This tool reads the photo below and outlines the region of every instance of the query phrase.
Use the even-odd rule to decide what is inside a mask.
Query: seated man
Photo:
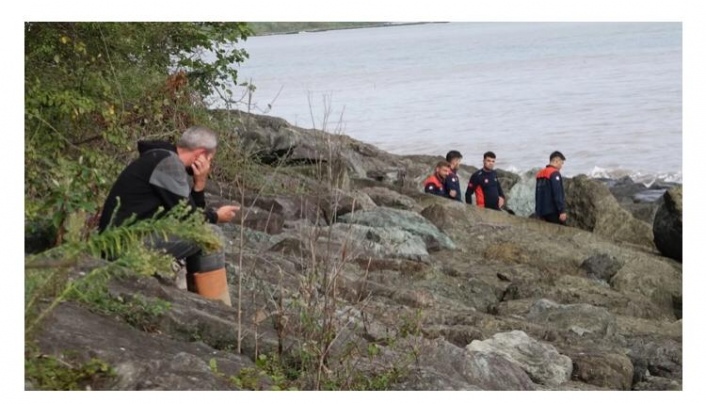
[[[449,193],[445,183],[446,179],[451,171],[450,163],[446,161],[439,161],[436,166],[434,174],[430,175],[424,182],[424,192],[453,199],[454,199]]]
[[[205,208],[204,190],[211,166],[210,165],[217,148],[217,136],[215,132],[205,127],[195,126],[186,130],[175,147],[165,142],[139,142],[140,156],[126,167],[115,182],[104,204],[99,223],[99,231],[102,232],[111,226],[119,226],[127,219],[133,216],[138,220],[150,219],[162,207],[165,213],[184,200],[194,208]],[[165,238],[155,235],[144,242],[151,248],[163,250],[178,259],[186,259],[188,289],[205,297],[220,300],[230,306],[230,302],[225,269],[225,256],[223,251],[208,255],[203,255],[199,246],[192,242],[174,237]],[[239,206],[227,205],[214,210],[205,211],[206,220],[210,223],[219,223],[232,221]],[[188,177],[189,172],[193,174],[193,189],[189,188]]]

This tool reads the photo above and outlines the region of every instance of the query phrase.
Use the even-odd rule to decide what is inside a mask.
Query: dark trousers
[[[223,250],[204,256],[200,247],[194,242],[176,237],[169,237],[165,238],[160,235],[153,235],[144,240],[146,246],[151,249],[160,250],[172,256],[177,260],[185,260],[187,272],[191,273],[201,271],[205,269],[215,269],[209,267],[221,267],[224,265],[225,255]],[[212,224],[208,224],[223,240],[224,236],[220,228]]]

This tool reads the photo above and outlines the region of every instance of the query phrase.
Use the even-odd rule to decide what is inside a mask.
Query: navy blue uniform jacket
[[[442,181],[442,179],[435,174],[432,174],[425,180],[424,185],[424,193],[430,193],[436,195],[450,198],[450,197],[444,184]]]
[[[535,205],[535,214],[540,217],[552,214],[560,214],[565,212],[565,200],[563,184],[563,180],[559,171],[550,164],[537,173],[536,180]]]
[[[500,210],[499,203],[499,197],[505,198],[505,196],[495,170],[488,171],[481,169],[472,175],[469,181],[465,196],[467,204],[471,204],[473,195],[475,194],[477,206],[498,210]]]
[[[445,186],[448,191],[454,190],[456,191],[456,195],[455,199],[462,202],[461,192],[460,187],[460,181],[458,176],[456,170],[451,170],[450,174],[447,177],[445,181]]]

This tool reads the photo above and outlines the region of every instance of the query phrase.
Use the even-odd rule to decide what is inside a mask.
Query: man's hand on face
[[[194,191],[201,191],[205,188],[208,175],[211,169],[210,162],[211,159],[206,157],[206,155],[200,155],[194,162],[191,166],[193,171],[194,185]]]
[[[449,195],[453,198],[455,198],[457,194],[458,193],[454,190],[450,190],[449,193]]]

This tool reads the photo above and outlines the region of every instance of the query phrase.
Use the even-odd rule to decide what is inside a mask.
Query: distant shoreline
[[[375,25],[340,27],[320,28],[316,28],[299,30],[279,32],[264,33],[253,35],[251,37],[260,36],[285,35],[299,34],[302,33],[310,33],[330,31],[340,30],[344,30],[368,28],[374,28],[398,26],[423,25],[424,24],[440,24],[449,23],[444,21],[438,22],[419,22],[399,23],[395,23],[385,22]]]

